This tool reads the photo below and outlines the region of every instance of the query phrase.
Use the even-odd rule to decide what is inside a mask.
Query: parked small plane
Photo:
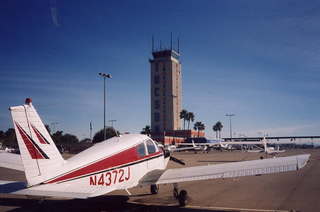
[[[255,152],[257,153],[262,152],[266,152],[264,153],[274,155],[276,154],[285,152],[285,150],[280,150],[279,147],[279,145],[277,149],[276,149],[273,147],[268,147],[267,144],[270,143],[265,137],[260,141],[246,142],[247,141],[242,142],[238,142],[236,143],[244,144],[252,146],[253,145],[257,147],[256,149],[248,149],[247,152]],[[262,148],[256,145],[263,145],[263,148]]]
[[[273,147],[268,147],[267,145],[267,141],[265,137],[264,137],[262,141],[264,146],[264,149],[265,153],[270,154],[276,154],[281,153],[286,151],[284,150],[280,150],[279,147],[279,145],[277,149],[276,149]]]
[[[27,182],[0,181],[0,192],[21,195],[65,197],[74,198],[87,198],[101,195],[120,189],[126,190],[130,196],[129,189],[136,186],[147,185],[151,187],[151,193],[157,194],[159,184],[176,184],[180,182],[211,179],[258,175],[297,170],[305,166],[309,158],[309,154],[260,160],[246,161],[223,164],[170,169],[165,169],[171,157],[169,152],[159,148],[153,140],[145,135],[136,135],[130,134],[112,138],[97,144],[82,152],[66,160],[62,157],[34,107],[29,97],[23,105],[10,107],[11,113],[21,155],[6,153],[0,153],[0,166],[24,171]],[[184,205],[187,198],[187,193],[184,189],[178,192],[178,188],[174,186],[174,193],[180,204]]]
[[[199,138],[189,138],[191,139],[188,139],[192,141],[192,143],[189,142],[179,143],[179,146],[191,146],[196,147],[199,149],[197,150],[208,151],[211,149],[227,150],[229,151],[233,149],[232,143],[228,142],[225,142],[221,139],[214,139],[208,140],[205,138],[200,138],[200,140],[201,141],[196,143],[195,144],[194,139],[199,139]]]
[[[164,146],[162,144],[158,144],[158,147],[162,147],[166,150],[168,150],[170,152],[175,152],[188,151],[192,150],[194,151],[201,150],[203,149],[199,146],[195,145],[194,141],[193,143],[192,141],[192,146],[182,147],[179,145],[178,146],[174,145],[167,145],[163,147]]]

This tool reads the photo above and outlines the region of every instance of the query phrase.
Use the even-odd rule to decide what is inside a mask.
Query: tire
[[[158,186],[154,184],[150,186],[150,188],[151,194],[157,194],[159,190]]]
[[[183,207],[186,205],[188,197],[187,192],[186,190],[181,190],[178,197],[179,204],[182,208]]]

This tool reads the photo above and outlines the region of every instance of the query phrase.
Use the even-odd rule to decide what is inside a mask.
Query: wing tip
[[[304,167],[309,161],[309,159],[311,155],[312,154],[301,154],[303,155],[298,155],[296,156],[297,160],[297,168],[300,169]]]

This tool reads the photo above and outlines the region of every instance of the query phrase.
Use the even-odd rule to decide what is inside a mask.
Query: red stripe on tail
[[[38,139],[41,144],[49,144],[49,143],[41,133],[32,125],[31,125]]]
[[[16,121],[15,123],[22,138],[27,148],[32,159],[49,159],[47,155],[39,149],[37,147],[35,143],[34,142],[23,129]]]

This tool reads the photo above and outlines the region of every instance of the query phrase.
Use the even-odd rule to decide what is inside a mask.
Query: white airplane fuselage
[[[73,186],[90,193],[92,192],[96,196],[116,190],[132,188],[138,185],[141,178],[151,171],[158,169],[163,170],[166,168],[169,158],[165,159],[163,151],[156,146],[150,138],[144,135],[124,135],[120,137],[114,137],[104,142],[99,143],[88,149],[67,160],[66,161],[65,165],[56,170],[51,170],[55,177],[51,177],[49,172],[46,180],[44,180],[44,184],[49,184],[56,183],[56,185],[64,185],[72,182]],[[150,153],[146,152],[139,155],[139,145],[146,145],[146,141],[152,142],[155,152]]]

